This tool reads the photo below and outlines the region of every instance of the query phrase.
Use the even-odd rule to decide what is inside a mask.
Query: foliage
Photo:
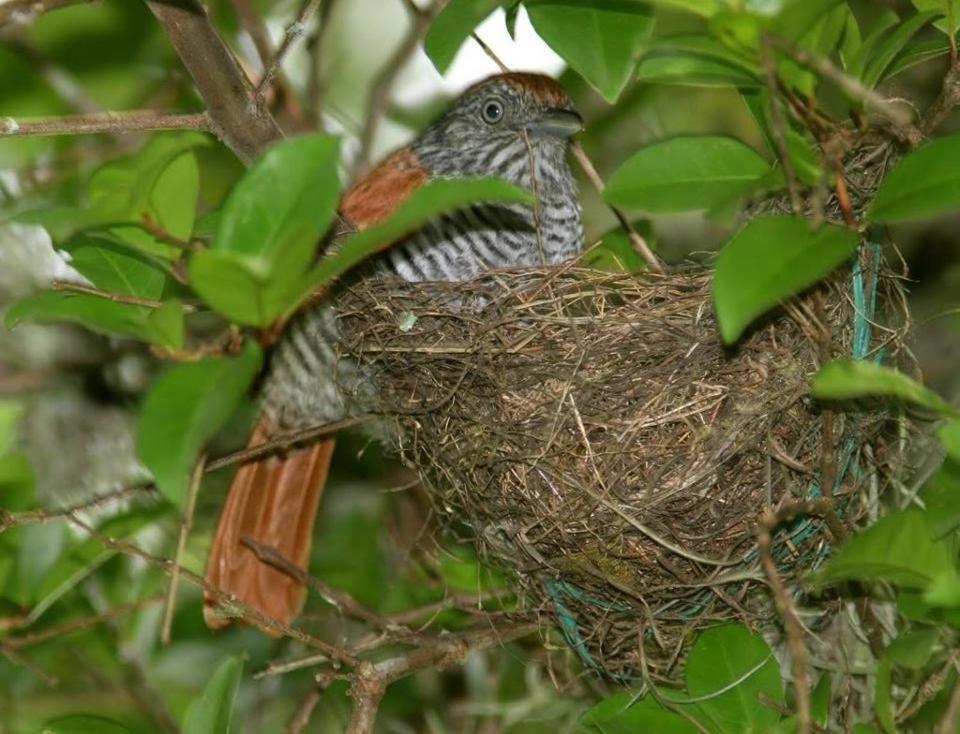
[[[733,349],[770,312],[856,258],[859,247],[891,226],[960,212],[960,134],[936,135],[940,119],[897,115],[903,81],[932,68],[939,87],[944,59],[956,68],[957,0],[916,0],[880,10],[841,0],[449,0],[425,28],[424,50],[439,71],[446,71],[480,22],[502,7],[510,23],[522,7],[539,35],[568,65],[565,82],[595,114],[597,133],[588,132],[584,147],[605,155],[603,204],[656,217],[635,227],[664,251],[659,214],[702,212],[723,232],[712,285],[719,338]],[[311,297],[368,257],[436,217],[480,200],[532,204],[532,193],[495,180],[434,181],[417,192],[381,225],[348,235],[335,251],[317,251],[337,217],[342,164],[352,148],[328,132],[293,135],[269,147],[246,171],[207,134],[179,131],[79,145],[45,139],[0,138],[0,164],[11,171],[34,161],[55,161],[53,181],[24,191],[8,212],[11,223],[41,225],[73,269],[72,281],[22,296],[5,309],[5,325],[67,323],[104,337],[99,345],[138,344],[160,373],[137,398],[136,449],[160,493],[151,503],[95,506],[81,516],[115,544],[132,538],[169,556],[195,462],[212,447],[233,446],[248,419],[247,396],[263,366],[262,346]],[[37,493],[37,473],[14,440],[25,400],[0,400],[0,648],[15,665],[0,669],[0,711],[23,691],[38,697],[36,671],[51,666],[80,689],[54,640],[22,640],[80,618],[97,620],[72,631],[90,669],[136,698],[145,660],[167,706],[187,733],[236,731],[250,680],[235,649],[250,650],[249,670],[261,669],[276,650],[253,630],[217,640],[198,630],[200,595],[183,591],[174,630],[189,642],[163,650],[154,645],[165,576],[80,532],[66,513],[43,524],[28,513],[50,499]],[[882,598],[896,613],[896,635],[866,665],[874,709],[853,731],[931,730],[947,710],[960,616],[960,414],[951,400],[886,364],[879,353],[866,360],[830,360],[811,378],[811,398],[827,411],[880,400],[924,419],[943,459],[916,483],[909,507],[881,499],[881,517],[870,527],[842,543],[808,581],[822,596]],[[151,106],[157,98],[190,109],[197,100],[146,10],[118,0],[39,15],[24,39],[0,44],[0,88],[4,89],[4,116],[57,115],[79,108]],[[590,705],[576,725],[588,732],[796,732],[796,692],[762,635],[737,624],[704,629],[693,642],[679,689],[646,679]],[[387,498],[333,512],[312,568],[381,613],[438,601],[448,587],[465,592],[502,583],[464,550],[446,551],[440,564],[402,573],[383,543],[357,540],[381,536]],[[544,731],[576,716],[589,696],[563,709],[513,653],[497,664],[510,692],[489,691],[489,681],[468,669],[465,685],[477,700],[526,696],[516,731]],[[698,124],[643,138],[639,109],[653,87],[705,103],[719,95],[738,114],[739,129],[700,130]],[[35,714],[30,726],[52,734],[148,731],[165,717],[93,697],[91,705]],[[594,213],[594,243],[583,261],[593,267],[638,272],[648,267],[622,229]],[[870,131],[892,163],[872,184],[853,186],[848,160],[876,153],[844,146]],[[426,685],[392,688],[385,709],[413,718],[413,705],[441,710],[445,693],[432,678]],[[810,692],[815,725],[834,731],[836,701],[825,674]],[[348,695],[335,685],[324,692],[323,705],[335,731]],[[239,19],[220,6],[214,17],[239,54]],[[433,622],[456,631],[468,615],[444,608]],[[356,474],[379,469],[367,457],[340,459]],[[188,544],[185,561],[197,568],[205,538]],[[756,217],[751,205],[761,197],[781,208]],[[557,719],[538,729],[532,722],[541,709]],[[130,604],[129,618],[97,617]],[[285,682],[285,701],[307,684]],[[619,121],[624,141],[602,132]],[[75,78],[57,82],[57,67],[68,68]],[[916,707],[904,704],[904,691],[916,692]],[[69,98],[74,85],[92,98]]]

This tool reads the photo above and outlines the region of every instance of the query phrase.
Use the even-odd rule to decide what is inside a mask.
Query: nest
[[[763,621],[773,613],[754,541],[760,511],[818,494],[821,462],[821,408],[809,398],[809,381],[827,348],[833,357],[874,354],[896,361],[906,313],[895,278],[878,273],[878,261],[840,274],[781,308],[731,350],[720,345],[713,313],[709,272],[697,268],[664,276],[613,274],[574,268],[492,273],[466,283],[405,284],[367,281],[344,292],[337,302],[346,353],[366,366],[378,389],[376,411],[387,417],[395,447],[421,474],[447,527],[476,544],[481,556],[510,571],[520,591],[519,614],[552,621],[586,665],[615,680],[628,682],[643,674],[671,675],[694,629],[716,620]],[[876,470],[871,457],[888,417],[878,409],[834,416],[835,491],[847,524],[862,523],[865,511],[863,488]],[[818,563],[829,549],[828,536],[816,517],[802,517],[778,527],[773,554],[782,574],[789,580]],[[830,333],[828,343],[820,323],[824,313]],[[873,315],[875,298],[886,313]]]

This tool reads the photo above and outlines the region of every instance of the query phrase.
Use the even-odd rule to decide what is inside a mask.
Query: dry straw
[[[347,353],[367,366],[379,403],[363,407],[382,413],[398,452],[420,471],[448,528],[474,542],[483,557],[510,571],[522,593],[519,614],[553,623],[587,666],[624,683],[643,675],[672,676],[693,631],[713,621],[735,618],[759,624],[773,615],[754,539],[761,511],[820,493],[822,408],[809,398],[809,381],[828,347],[830,355],[899,360],[906,313],[897,279],[880,271],[877,248],[866,248],[858,263],[770,315],[732,350],[720,345],[712,307],[709,272],[696,268],[665,275],[612,274],[577,268],[492,273],[467,283],[418,285],[368,281],[344,293],[338,302]],[[889,417],[882,409],[859,409],[836,414],[833,424],[834,493],[845,522],[853,528],[865,518],[867,478],[883,471],[867,457],[890,455],[878,449]],[[773,550],[781,574],[791,581],[823,559],[831,541],[819,518],[802,516],[778,527]]]

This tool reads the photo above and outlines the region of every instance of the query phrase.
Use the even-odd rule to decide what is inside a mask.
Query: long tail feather
[[[309,558],[314,521],[333,453],[334,439],[330,437],[314,445],[293,451],[281,457],[271,457],[241,466],[234,478],[209,551],[206,578],[208,582],[268,616],[288,624],[297,616],[305,600],[305,588],[300,582],[259,560],[253,551],[240,542],[246,535],[263,546],[271,547],[299,567],[305,568]],[[205,597],[204,618],[209,628],[216,629],[230,624],[231,618],[217,612],[215,599]],[[267,437],[266,423],[261,418],[251,436],[249,445],[261,444]]]

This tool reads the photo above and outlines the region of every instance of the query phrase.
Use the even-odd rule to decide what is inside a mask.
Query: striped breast
[[[436,220],[379,255],[368,267],[359,269],[358,277],[399,277],[407,281],[466,280],[490,269],[555,264],[574,257],[582,247],[582,228],[574,181],[562,153],[537,162],[535,186],[531,186],[529,159],[525,146],[522,150],[498,151],[503,160],[460,160],[456,166],[431,158],[430,151],[418,151],[421,160],[428,162],[430,174],[436,178],[478,175],[492,165],[507,180],[540,193],[538,206],[477,204]],[[339,337],[336,320],[336,297],[300,315],[289,325],[271,360],[270,371],[264,390],[264,408],[274,425],[288,430],[340,420],[348,415],[370,409],[376,388],[367,372],[338,353]]]

